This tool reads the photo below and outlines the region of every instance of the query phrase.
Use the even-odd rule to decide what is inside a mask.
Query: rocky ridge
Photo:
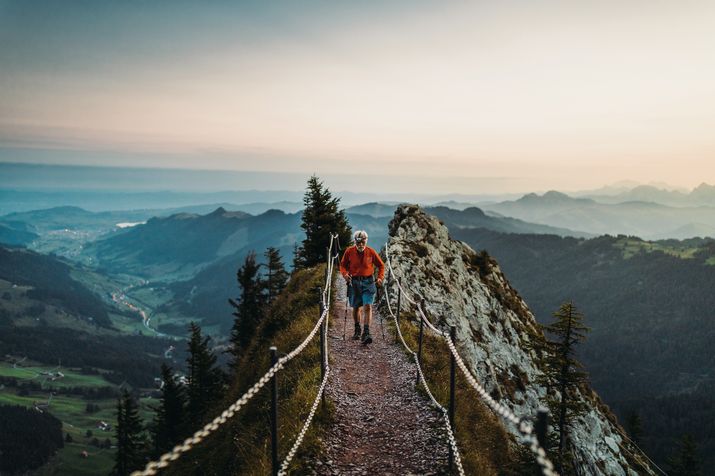
[[[520,416],[534,416],[538,408],[545,405],[546,389],[537,383],[539,376],[543,374],[529,345],[541,332],[533,315],[526,304],[511,286],[493,259],[484,253],[477,253],[464,243],[451,239],[447,229],[439,220],[427,214],[415,205],[401,205],[396,211],[389,230],[388,250],[393,268],[414,298],[424,297],[428,314],[435,323],[445,328],[453,324],[457,329],[457,346],[461,355],[488,392]],[[587,413],[576,420],[571,435],[577,457],[579,474],[618,476],[635,476],[639,474],[655,474],[640,451],[624,438],[615,418],[590,388],[583,388],[579,396],[588,406]],[[506,428],[516,439],[518,434],[515,428]]]

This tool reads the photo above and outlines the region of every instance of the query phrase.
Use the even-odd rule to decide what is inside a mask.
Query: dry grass
[[[205,442],[187,455],[172,474],[241,475],[263,475],[271,473],[271,455],[269,425],[270,401],[270,384],[268,384],[229,422]],[[303,341],[312,329],[319,316],[316,287],[322,285],[324,266],[295,273],[288,287],[275,303],[269,315],[259,329],[241,364],[239,372],[229,390],[229,396],[225,399],[217,413],[238,398],[270,368],[269,346],[276,345],[281,356],[288,353]],[[319,335],[316,335],[302,353],[288,363],[278,374],[278,392],[279,462],[283,461],[307,417],[320,385],[320,364]],[[290,474],[303,474],[309,471],[310,463],[321,449],[321,437],[332,418],[333,410],[331,405],[321,405],[289,470]]]
[[[455,407],[455,424],[457,441],[466,474],[485,475],[512,475],[523,474],[520,470],[520,456],[515,447],[513,438],[508,434],[499,420],[478,398],[478,394],[469,385],[457,368]],[[422,355],[422,367],[433,395],[443,406],[448,407],[450,386],[450,353],[443,339],[430,334],[425,328]],[[403,313],[401,324],[401,329],[406,341],[410,347],[417,351],[419,328],[415,320],[407,318]]]

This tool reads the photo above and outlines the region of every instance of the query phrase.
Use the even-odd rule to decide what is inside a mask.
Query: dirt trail
[[[325,440],[326,452],[317,463],[316,473],[322,475],[427,475],[446,474],[447,456],[446,440],[440,416],[427,399],[418,393],[415,387],[416,369],[414,364],[394,342],[394,338],[385,325],[385,339],[382,335],[379,314],[375,314],[371,328],[373,343],[365,347],[352,339],[353,325],[350,307],[347,315],[346,340],[342,340],[345,311],[345,285],[339,278],[335,288],[336,296],[328,338],[331,372],[326,394],[336,405],[335,424],[329,430]]]

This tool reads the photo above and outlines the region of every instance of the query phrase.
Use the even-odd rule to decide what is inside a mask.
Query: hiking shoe
[[[361,339],[361,331],[359,327],[356,327],[355,330],[354,334],[352,338],[353,340],[357,340]]]
[[[364,332],[361,339],[361,343],[364,345],[366,345],[372,343],[372,338],[369,332],[369,330],[365,332]]]

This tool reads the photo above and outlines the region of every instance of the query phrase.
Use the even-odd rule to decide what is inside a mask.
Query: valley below
[[[0,263],[0,403],[49,411],[63,422],[64,448],[34,473],[42,475],[105,474],[111,469],[115,447],[111,429],[117,396],[122,388],[130,388],[140,396],[142,418],[150,424],[161,362],[183,371],[188,327],[194,321],[211,337],[214,349],[226,349],[233,319],[229,299],[240,295],[235,273],[250,253],[255,253],[260,263],[265,249],[275,247],[288,265],[301,238],[300,212],[269,210],[256,215],[219,207],[201,214],[175,210],[134,212],[90,212],[69,207],[16,213],[0,218],[15,230],[32,229],[25,243],[1,248]],[[635,413],[642,422],[640,445],[661,465],[672,454],[682,434],[694,434],[704,461],[715,466],[715,440],[708,433],[715,377],[709,344],[714,337],[708,325],[714,307],[711,290],[715,283],[715,241],[707,237],[650,241],[627,235],[599,235],[557,226],[576,222],[531,223],[524,214],[515,218],[469,206],[459,210],[440,205],[424,208],[448,226],[451,236],[496,259],[512,284],[543,324],[564,300],[572,300],[583,312],[592,331],[579,353],[594,387],[626,427]],[[395,205],[372,203],[346,210],[352,228],[368,230],[372,246],[379,250],[387,237],[387,227]],[[682,406],[691,401],[691,411]]]

